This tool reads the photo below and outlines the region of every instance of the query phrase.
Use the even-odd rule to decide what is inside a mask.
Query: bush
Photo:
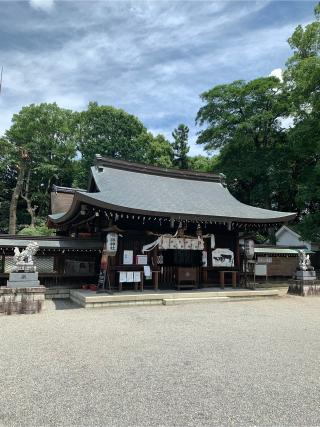
[[[18,234],[19,235],[34,236],[53,236],[55,235],[55,231],[54,229],[50,229],[45,225],[38,225],[40,226],[32,227],[26,227],[19,231]]]

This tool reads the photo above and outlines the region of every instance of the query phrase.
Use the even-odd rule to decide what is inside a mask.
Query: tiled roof
[[[197,173],[188,171],[185,174],[181,171],[152,168],[135,164],[131,166],[129,162],[119,162],[106,159],[91,169],[92,177],[98,192],[80,192],[76,191],[73,203],[68,212],[60,216],[50,216],[51,220],[56,223],[61,223],[72,218],[79,209],[80,202],[107,209],[145,215],[163,216],[190,219],[206,219],[220,221],[251,222],[262,223],[276,223],[285,222],[295,217],[295,213],[282,212],[263,209],[244,204],[233,197],[223,183],[219,175]]]

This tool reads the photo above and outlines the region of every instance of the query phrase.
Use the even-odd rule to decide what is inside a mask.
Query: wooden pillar
[[[220,281],[220,286],[223,290],[224,288],[224,276],[225,272],[224,271],[220,271],[219,273]]]
[[[202,280],[204,284],[207,284],[208,282],[208,273],[207,269],[206,269],[202,267],[201,266],[202,274]]]
[[[235,265],[237,269],[240,269],[240,251],[239,238],[239,234],[238,231],[235,237],[235,264],[237,265]]]
[[[154,271],[152,272],[153,278],[153,282],[154,290],[157,291],[158,291],[159,285],[159,273],[158,271]]]
[[[158,264],[157,260],[158,256],[158,248],[157,246],[153,249],[152,254],[152,262],[151,271],[153,270],[157,270],[158,268]],[[152,278],[153,286],[154,290],[158,290],[159,283],[158,278],[158,272],[153,271],[152,274]]]
[[[235,288],[236,288],[237,280],[237,273],[238,272],[234,271],[232,273],[232,287]]]

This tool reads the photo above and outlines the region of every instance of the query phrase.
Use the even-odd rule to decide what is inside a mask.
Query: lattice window
[[[54,272],[54,258],[53,256],[49,257],[45,256],[37,257],[38,256],[34,257],[35,264],[39,273],[50,273]],[[5,270],[4,268],[5,273],[9,273],[14,265],[13,256],[6,256],[5,259]]]
[[[65,273],[72,274],[79,274],[83,273],[85,274],[90,273],[94,273],[95,269],[95,264],[94,260],[80,260],[66,259],[65,262]]]

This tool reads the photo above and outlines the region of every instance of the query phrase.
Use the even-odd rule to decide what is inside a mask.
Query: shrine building
[[[107,287],[117,292],[126,289],[173,289],[207,287],[218,284],[237,286],[241,279],[243,256],[239,243],[248,233],[284,224],[295,218],[296,214],[263,209],[243,204],[230,194],[222,174],[205,173],[186,170],[168,169],[107,158],[97,155],[95,164],[91,169],[90,181],[87,190],[56,187],[52,195],[52,213],[49,217],[49,225],[57,230],[57,237],[68,242],[74,241],[78,250],[92,248],[91,256],[78,259],[84,270],[86,259],[91,259],[91,282],[98,281],[99,272],[106,271]],[[81,266],[74,264],[74,269],[81,272]],[[75,264],[78,260],[72,256]]]

